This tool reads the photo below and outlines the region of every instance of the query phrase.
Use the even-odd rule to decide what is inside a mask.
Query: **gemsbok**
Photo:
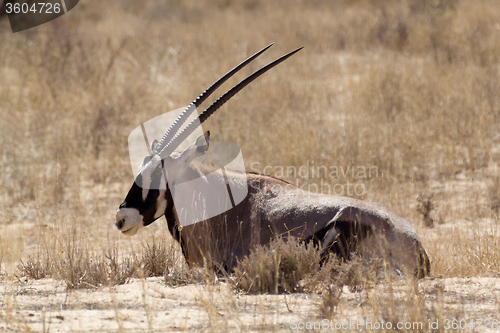
[[[310,193],[275,177],[215,166],[210,162],[209,133],[202,135],[188,148],[182,151],[175,151],[184,140],[211,115],[233,96],[258,77],[300,50],[296,50],[285,55],[250,75],[224,94],[181,131],[181,126],[197,107],[225,81],[269,48],[271,44],[244,61],[218,80],[191,103],[181,114],[165,133],[159,142],[155,140],[151,146],[151,151],[140,167],[136,179],[116,214],[116,227],[125,235],[135,235],[139,229],[150,224],[162,216],[166,218],[168,228],[173,238],[179,242],[185,258],[190,265],[203,265],[207,263],[232,270],[240,259],[249,254],[253,246],[267,244],[275,237],[295,237],[306,243],[310,241],[319,247],[323,260],[332,252],[347,261],[355,252],[365,258],[383,258],[388,265],[397,271],[409,276],[424,277],[430,273],[430,261],[412,225],[406,220],[380,204],[362,201],[347,197]],[[247,195],[239,198],[237,204],[231,196],[232,208],[189,225],[182,223],[182,216],[191,214],[191,210],[201,210],[201,217],[208,206],[198,200],[204,195],[199,187],[208,182],[209,175],[211,184],[220,185],[230,193],[243,192]],[[198,202],[190,206],[189,202],[179,209],[176,190],[182,186],[186,197]],[[213,200],[204,187],[205,199],[212,205],[225,205],[222,199]]]

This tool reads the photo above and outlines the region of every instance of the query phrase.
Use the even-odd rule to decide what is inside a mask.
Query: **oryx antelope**
[[[300,50],[296,50],[274,61],[251,75],[232,88],[199,115],[198,122],[193,121],[181,131],[181,126],[193,111],[226,80],[270,47],[270,45],[246,60],[218,80],[190,104],[170,127],[159,142],[155,141],[151,147],[151,154],[145,158],[135,181],[116,214],[116,226],[124,234],[135,235],[138,230],[164,215],[171,235],[180,243],[184,256],[189,264],[202,265],[207,262],[232,270],[238,260],[248,254],[254,245],[268,243],[276,236],[296,237],[306,242],[311,241],[320,247],[323,259],[332,251],[347,260],[355,250],[364,257],[381,256],[395,269],[417,277],[425,277],[430,271],[430,263],[414,229],[409,222],[380,204],[366,202],[346,197],[310,193],[279,179],[261,174],[239,172],[214,167],[205,159],[209,146],[209,132],[202,136],[190,147],[181,152],[174,151],[190,133],[240,90],[265,72]],[[242,188],[249,192],[237,205],[221,214],[208,218],[203,221],[182,227],[173,197],[175,194],[173,188],[176,184],[198,178],[202,179],[208,174],[223,184],[229,179],[234,189]],[[193,187],[193,199],[197,196],[197,189]],[[163,182],[164,186],[157,186]]]

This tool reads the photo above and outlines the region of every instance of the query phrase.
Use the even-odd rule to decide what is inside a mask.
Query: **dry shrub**
[[[66,281],[68,289],[93,288],[123,284],[127,282],[129,278],[160,276],[165,276],[165,282],[170,285],[178,285],[198,282],[207,280],[208,271],[189,268],[181,256],[175,244],[166,245],[165,241],[147,243],[141,247],[141,252],[136,256],[120,256],[117,246],[112,246],[101,255],[94,253],[89,249],[70,240],[66,245],[64,250],[59,252],[47,251],[35,257],[29,257],[26,261],[22,261],[18,268],[21,276],[25,276],[32,279],[53,278],[62,279]]]
[[[214,281],[214,273],[210,268],[206,267],[201,268],[188,266],[183,255],[179,250],[179,246],[173,243],[167,244],[163,238],[158,245],[154,237],[152,243],[146,243],[143,248],[139,261],[142,272],[142,276],[146,277],[157,276],[163,276],[165,284],[171,286],[178,286],[203,282]]]
[[[175,250],[174,244],[171,244],[167,247],[163,239],[158,245],[154,237],[152,243],[146,243],[143,248],[140,259],[141,265],[142,270],[145,277],[159,276],[163,276],[166,272],[167,268],[173,266],[175,262]]]
[[[62,267],[58,267],[64,275],[68,289],[95,288],[120,284],[124,283],[134,274],[136,267],[135,262],[130,258],[125,258],[122,260],[118,261],[117,251],[113,250],[103,255],[93,255],[87,251],[78,250],[68,255],[67,260],[61,262]]]
[[[42,279],[52,274],[53,270],[50,266],[49,262],[45,260],[36,259],[30,256],[24,263],[23,259],[18,267],[22,277],[27,277],[31,279]]]
[[[234,273],[232,280],[236,288],[248,294],[267,293],[275,294],[279,293],[310,292],[325,294],[333,300],[339,295],[338,289],[347,286],[353,291],[359,291],[373,288],[377,283],[395,281],[403,278],[403,274],[388,266],[386,262],[380,258],[365,259],[354,253],[349,261],[339,260],[336,255],[332,254],[320,265],[319,249],[311,244],[306,245],[292,237],[287,240],[277,238],[267,245],[255,247],[248,256],[239,261]]]
[[[347,285],[351,291],[358,291],[373,288],[377,283],[384,282],[389,282],[395,279],[403,277],[401,272],[397,272],[393,268],[389,267],[383,259],[379,258],[364,259],[356,256],[351,260],[341,264],[337,272],[338,276],[336,278],[338,284]]]
[[[286,241],[281,237],[274,240],[269,244],[264,246],[256,246],[248,256],[239,261],[234,273],[234,281],[237,288],[247,293],[271,293],[275,294],[285,292],[298,292],[304,289],[298,284],[302,279],[318,270],[320,259],[319,250],[310,243],[306,246],[293,237],[289,237]]]
[[[403,274],[393,269],[381,258],[363,258],[353,252],[351,259],[347,261],[339,260],[335,255],[331,254],[327,260],[318,271],[305,277],[300,283],[304,288],[305,291],[317,293],[324,295],[328,299],[335,299],[335,295],[339,295],[338,289],[346,286],[352,291],[360,291],[374,288],[377,284],[385,282],[390,282],[404,278]]]
[[[22,261],[18,268],[21,275],[32,279],[53,278],[65,280],[68,289],[97,288],[103,286],[109,286],[122,284],[126,282],[130,277],[137,276],[136,271],[137,263],[130,257],[119,259],[117,249],[111,249],[106,253],[102,255],[92,254],[88,249],[84,250],[76,248],[72,248],[71,252],[54,254],[48,253],[37,258],[31,257],[25,262]]]
[[[423,222],[426,227],[433,228],[434,226],[434,219],[431,215],[432,211],[436,209],[436,205],[433,203],[433,199],[432,195],[431,195],[422,194],[417,197],[418,204],[417,211],[421,214],[423,218]]]
[[[239,261],[232,280],[238,289],[248,294],[263,293],[284,293],[301,292],[332,293],[336,287],[348,286],[353,290],[360,290],[370,288],[380,281],[387,281],[395,278],[395,273],[391,268],[387,267],[382,259],[375,259],[365,260],[354,254],[352,259],[345,262],[341,261],[333,254],[320,266],[320,260],[319,249],[311,244],[306,245],[292,237],[287,240],[280,238],[273,240],[269,245],[257,246],[251,251],[250,255]]]

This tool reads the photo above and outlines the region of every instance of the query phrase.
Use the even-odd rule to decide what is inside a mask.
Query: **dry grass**
[[[320,266],[320,249],[310,244],[305,245],[293,237],[289,237],[286,241],[281,238],[276,239],[268,245],[258,246],[251,251],[250,255],[239,261],[231,281],[236,289],[244,293],[251,294],[270,293],[268,294],[310,292],[324,294],[327,299],[344,286],[348,286],[350,290],[362,290],[371,289],[377,282],[390,282],[396,279],[396,274],[391,270],[387,270],[382,259],[365,260],[354,254],[352,259],[346,262],[339,260],[334,254]]]
[[[287,241],[279,238],[265,246],[260,246],[255,248],[248,257],[243,258],[238,264],[235,270],[234,278],[236,287],[244,292],[252,294],[257,293],[267,293],[294,292],[303,291],[304,287],[299,285],[299,282],[305,278],[309,277],[319,270],[320,257],[319,250],[311,244],[307,246],[292,238]]]
[[[164,277],[167,285],[175,286],[192,283],[206,282],[211,273],[207,270],[195,268],[189,269],[174,244],[167,245],[164,239],[143,244],[137,254],[121,256],[119,249],[116,245],[110,246],[100,254],[96,253],[85,244],[83,248],[76,240],[74,233],[72,239],[67,241],[66,248],[58,252],[52,251],[47,251],[43,253],[37,253],[36,257],[31,256],[25,261],[21,260],[18,269],[22,278],[36,279],[51,278],[65,280],[68,289],[79,289],[84,288],[93,289],[105,286],[112,286],[124,284],[132,278],[159,277]]]
[[[156,222],[135,238],[126,240],[113,226],[114,213],[132,181],[127,149],[127,136],[140,122],[189,103],[199,92],[248,55],[275,40],[276,45],[235,79],[224,85],[225,89],[243,76],[299,45],[306,48],[244,90],[206,123],[215,141],[231,141],[241,146],[247,169],[276,175],[282,167],[336,167],[345,171],[334,174],[311,173],[306,177],[286,173],[281,177],[306,188],[327,192],[340,185],[344,194],[382,203],[413,223],[430,257],[434,276],[445,278],[478,276],[498,277],[500,273],[499,201],[500,41],[500,7],[496,1],[426,0],[265,1],[261,0],[175,1],[115,1],[111,3],[87,0],[59,20],[13,35],[6,19],[0,18],[0,78],[0,275],[10,278],[22,272],[31,278],[54,277],[66,280],[70,289],[121,283],[133,274],[147,276],[165,274],[165,282],[174,284],[200,280],[184,267],[177,247],[172,248],[164,222]],[[392,317],[421,314],[424,319],[442,315],[443,309],[424,312],[418,294],[410,288],[407,297],[415,306],[402,312],[400,303],[372,303],[379,316]],[[337,288],[325,291],[325,308],[336,308]],[[265,291],[292,290],[296,285],[281,286],[273,281]],[[363,191],[347,193],[347,184],[358,184]],[[376,169],[372,174],[357,173],[359,167]],[[216,279],[208,273],[200,273],[204,281]]]

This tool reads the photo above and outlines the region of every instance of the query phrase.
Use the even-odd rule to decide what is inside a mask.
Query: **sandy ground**
[[[382,284],[369,291],[353,292],[344,287],[337,307],[328,319],[321,316],[320,309],[324,300],[320,295],[304,294],[282,295],[241,295],[231,291],[225,283],[210,285],[190,285],[178,287],[170,287],[164,284],[162,278],[135,279],[124,285],[94,290],[66,290],[64,282],[48,279],[41,280],[15,281],[4,278],[0,284],[1,303],[0,330],[7,332],[29,331],[44,332],[137,332],[152,331],[156,332],[193,331],[267,331],[290,332],[304,324],[318,322],[329,326],[329,330],[342,323],[347,327],[347,322],[359,319],[377,321],[383,320],[370,312],[373,307],[370,302],[382,300],[384,296],[404,301],[407,288],[412,288],[405,282],[397,282],[392,285]],[[500,320],[500,278],[436,278],[418,281],[418,294],[424,297],[426,310],[440,309],[438,315],[440,331],[448,318],[468,321],[478,319]],[[468,332],[483,332],[485,327],[464,330]],[[344,331],[357,331],[358,327],[351,326]],[[402,319],[408,323],[411,318]],[[491,329],[487,332],[500,331]]]

